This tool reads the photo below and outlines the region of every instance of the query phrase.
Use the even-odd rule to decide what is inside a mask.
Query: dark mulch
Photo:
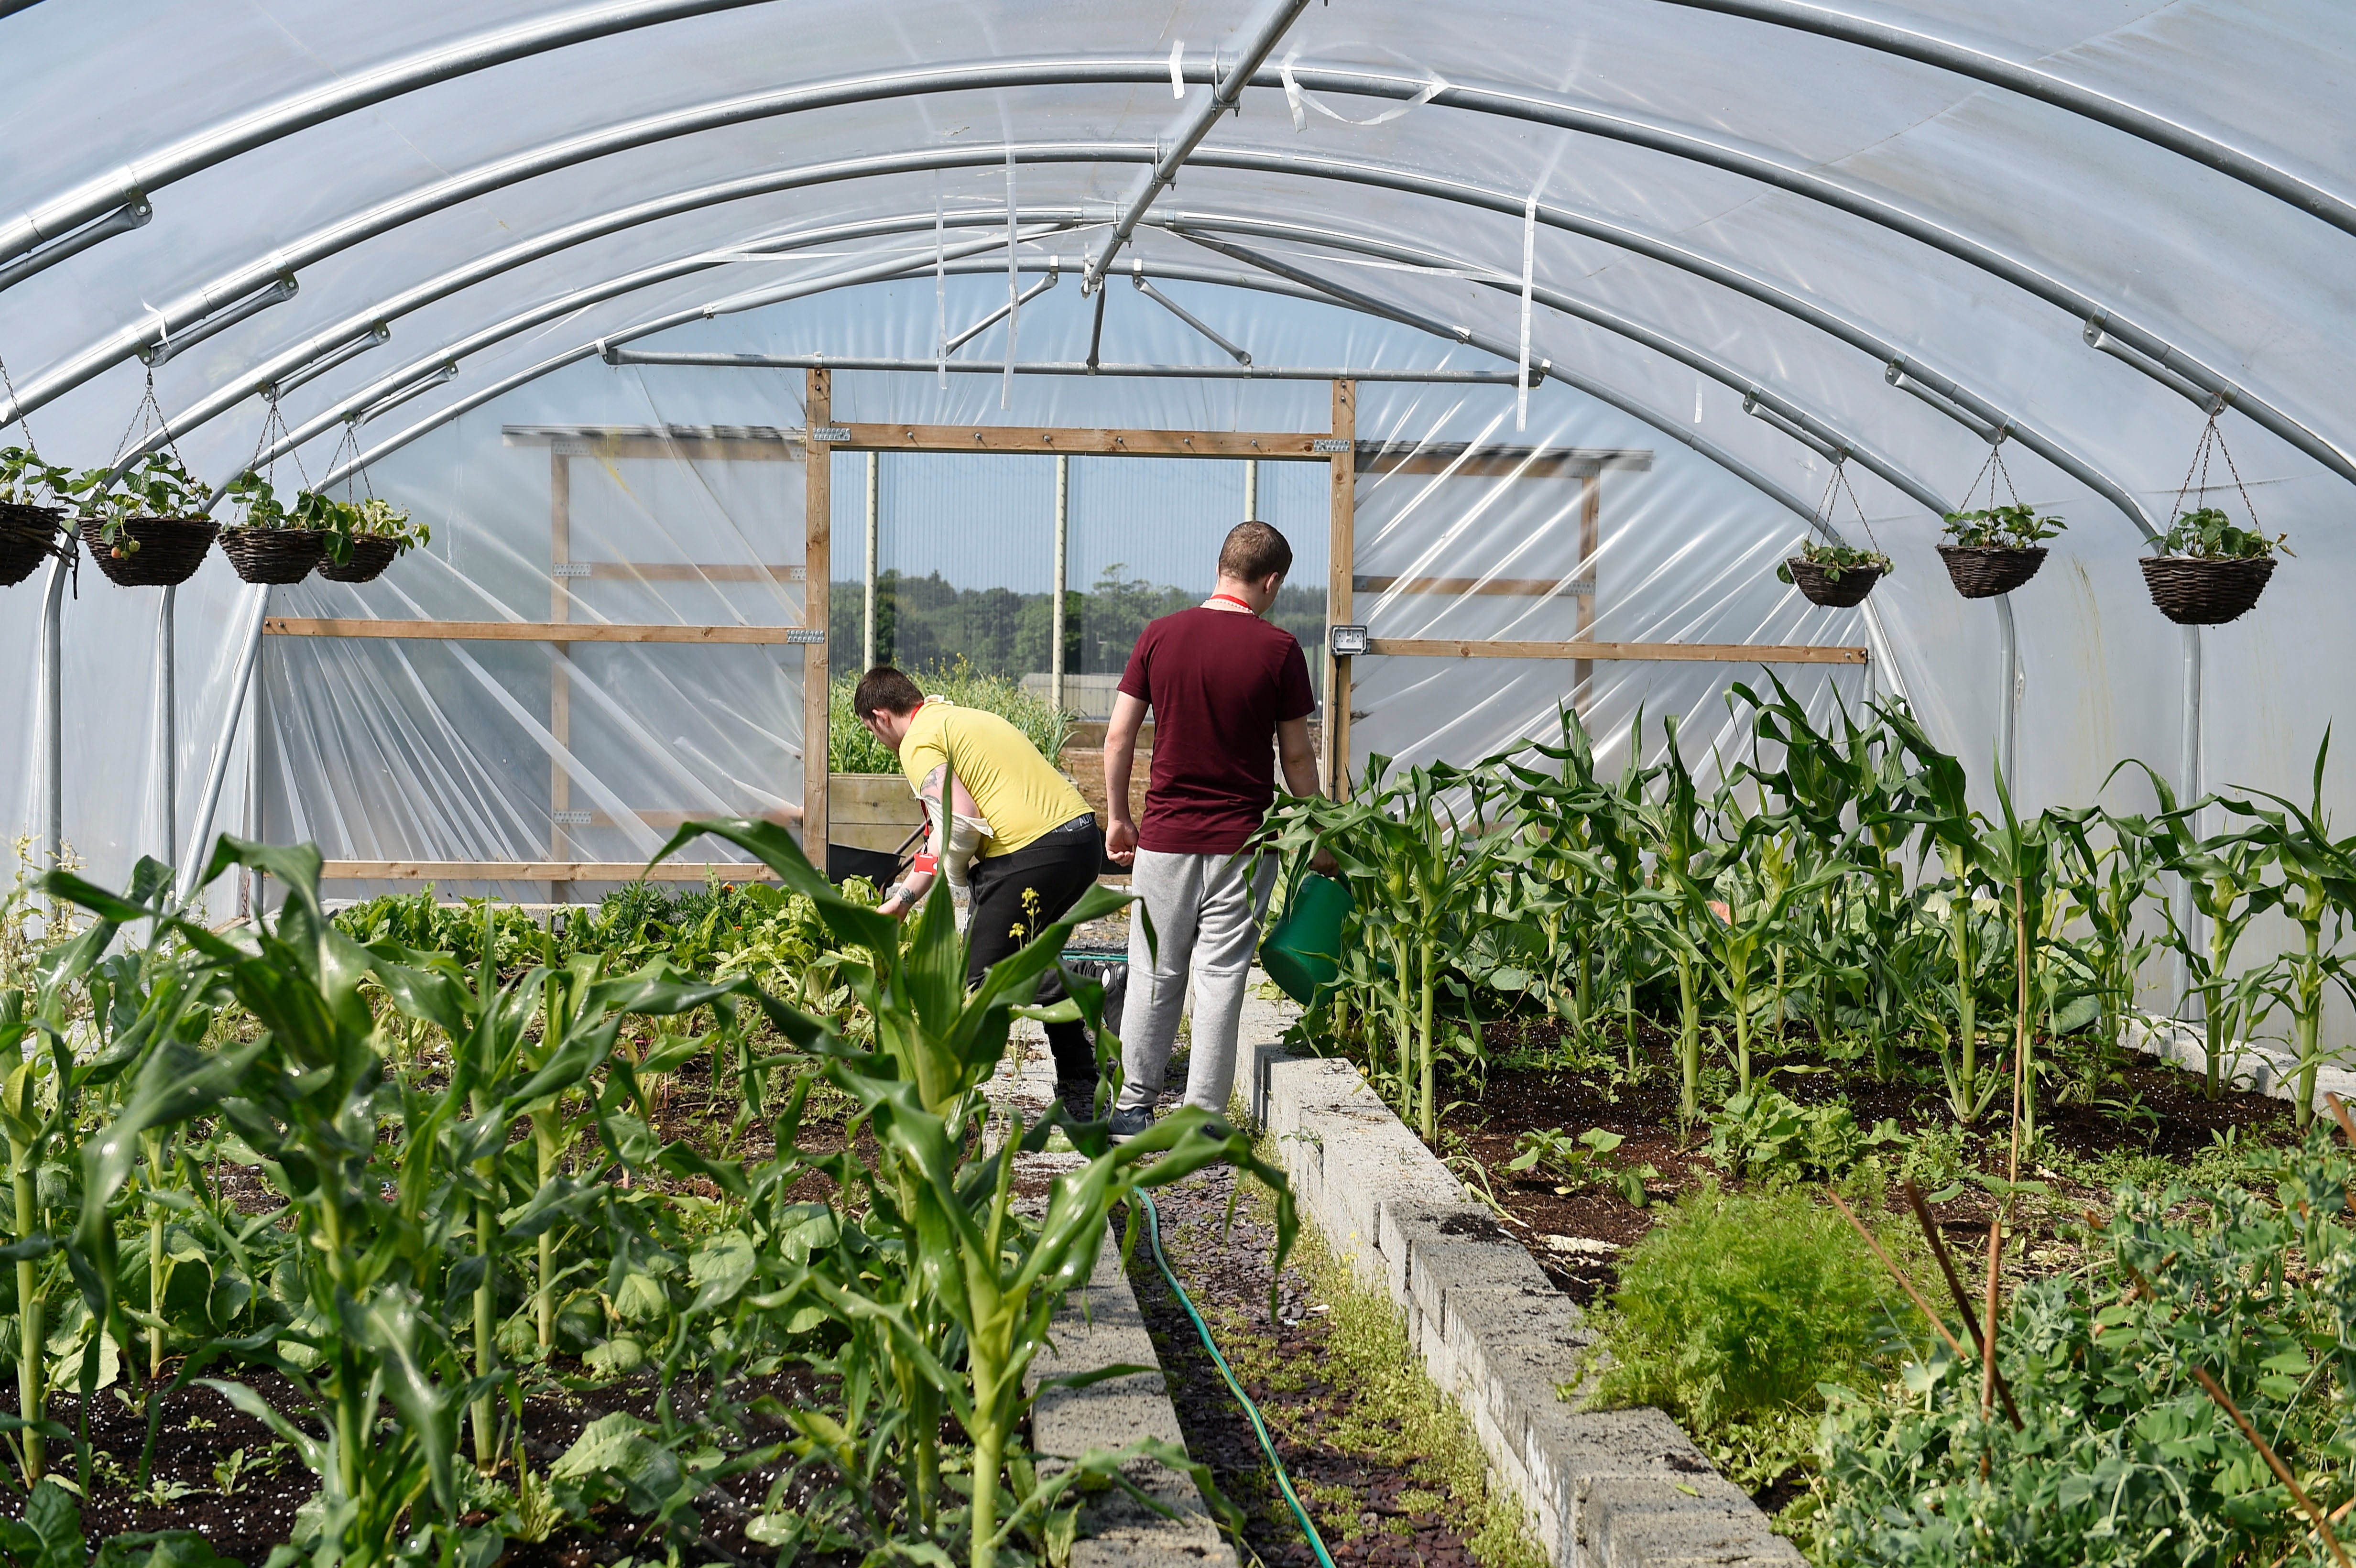
[[[1280,1388],[1240,1367],[1245,1385],[1277,1435],[1278,1450],[1305,1500],[1337,1563],[1468,1568],[1473,1563],[1464,1535],[1437,1510],[1403,1506],[1398,1495],[1434,1484],[1409,1462],[1393,1462],[1333,1438],[1332,1429],[1354,1403],[1355,1391],[1311,1374],[1296,1387]],[[1289,1267],[1278,1284],[1279,1320],[1267,1319],[1275,1229],[1239,1208],[1231,1231],[1224,1228],[1233,1173],[1220,1167],[1156,1193],[1166,1251],[1232,1360],[1246,1349],[1271,1350],[1293,1370],[1319,1368],[1333,1325],[1295,1267]],[[1221,1492],[1248,1514],[1243,1542],[1270,1568],[1308,1568],[1315,1560],[1280,1493],[1248,1420],[1212,1361],[1179,1301],[1141,1240],[1130,1273],[1192,1457],[1208,1466]]]
[[[121,1532],[186,1529],[199,1531],[218,1554],[257,1565],[292,1533],[296,1510],[317,1491],[316,1479],[259,1419],[241,1412],[214,1389],[194,1386],[163,1399],[148,1485],[138,1486],[139,1460],[147,1435],[147,1418],[109,1390],[92,1403],[90,1435],[95,1456],[83,1509],[84,1533],[93,1543]],[[702,1493],[694,1505],[703,1522],[699,1540],[685,1554],[689,1562],[735,1564],[773,1562],[776,1551],[747,1541],[743,1526],[760,1510],[772,1483],[792,1467],[787,1457],[723,1481]],[[617,1410],[652,1419],[658,1391],[644,1380],[576,1395],[544,1392],[525,1402],[524,1448],[534,1467],[543,1471],[568,1449],[589,1422]],[[585,1568],[662,1547],[640,1541],[644,1521],[616,1512],[562,1531],[541,1543],[509,1542],[509,1568]],[[738,1386],[733,1392],[741,1403],[766,1394],[787,1405],[811,1403],[824,1394],[819,1378],[798,1367]],[[301,1408],[294,1388],[275,1373],[222,1374],[252,1386],[282,1413]],[[708,1409],[701,1389],[686,1383],[674,1389],[674,1409],[692,1427]],[[745,1424],[748,1444],[758,1446],[783,1435],[778,1424],[755,1415]],[[78,1480],[71,1444],[52,1445],[50,1465],[61,1477]],[[79,1424],[79,1401],[59,1395],[52,1403],[55,1418],[70,1428]],[[17,1517],[23,1499],[0,1500],[0,1515]],[[812,1477],[797,1477],[788,1500],[813,1488]],[[513,1485],[512,1461],[502,1463],[501,1480]],[[14,1413],[13,1397],[0,1404]]]
[[[1548,1236],[1628,1246],[1656,1223],[1658,1205],[1724,1174],[1706,1157],[1707,1123],[1687,1135],[1678,1127],[1679,1079],[1672,1034],[1640,1019],[1638,1082],[1603,1068],[1573,1072],[1543,1059],[1560,1055],[1560,1027],[1549,1020],[1512,1019],[1483,1025],[1487,1047],[1500,1061],[1482,1085],[1464,1082],[1441,1096],[1458,1101],[1443,1118],[1443,1145],[1477,1159],[1533,1256],[1565,1292],[1584,1307],[1606,1299],[1618,1282],[1614,1253],[1561,1250]],[[2293,1136],[2289,1104],[2261,1094],[2229,1092],[2211,1101],[2200,1075],[2134,1051],[2118,1051],[2103,1063],[2103,1086],[2092,1103],[2057,1104],[2051,1080],[2039,1115],[2045,1147],[2094,1158],[2118,1148],[2173,1160],[2196,1156],[2229,1129],[2244,1139],[2282,1143]],[[1909,1136],[1953,1127],[1935,1060],[1908,1060],[1894,1082],[1877,1082],[1863,1061],[1836,1071],[1777,1074],[1772,1083],[1803,1105],[1845,1100],[1862,1128],[1890,1118]],[[1599,1126],[1625,1137],[1614,1156],[1624,1166],[1653,1165],[1660,1176],[1646,1182],[1649,1207],[1633,1208],[1615,1190],[1596,1187],[1558,1195],[1556,1180],[1508,1170],[1519,1133],[1565,1127],[1573,1135]],[[2009,1102],[1966,1136],[1966,1161],[1991,1174],[2004,1169]],[[1824,1061],[1803,1028],[1794,1025],[1784,1040],[1754,1044],[1755,1075],[1780,1065],[1819,1066]],[[1992,1201],[1976,1187],[1935,1211],[1944,1229],[1983,1231]],[[2090,1047],[2071,1040],[2062,1047],[2064,1072],[2084,1063]],[[2040,1040],[2040,1060],[2054,1060],[2053,1042]],[[1992,1063],[1999,1073],[2008,1071],[2008,1049]]]

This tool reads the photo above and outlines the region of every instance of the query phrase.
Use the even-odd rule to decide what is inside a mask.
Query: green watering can
[[[1260,963],[1269,976],[1293,1000],[1307,1007],[1321,990],[1333,985],[1338,978],[1338,959],[1344,920],[1353,906],[1353,898],[1344,883],[1312,873],[1303,879],[1281,918],[1265,938],[1259,949]]]

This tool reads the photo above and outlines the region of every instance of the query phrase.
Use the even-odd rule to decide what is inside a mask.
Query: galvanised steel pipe
[[[643,324],[584,344],[514,373],[446,406],[337,467],[321,480],[321,488],[328,488],[476,407],[563,368],[609,351],[607,345],[660,328]],[[1625,394],[1555,367],[1541,367],[1545,373],[1651,424],[1667,437],[1705,455],[1804,518],[1815,515],[1808,503],[1714,443],[1681,427],[1673,417],[1648,409]],[[1148,274],[1159,278],[1240,287],[1330,305],[1339,303],[1318,291],[1272,277],[1166,263],[1148,263]],[[1387,317],[1455,343],[1468,341],[1457,329],[1425,321],[1402,308],[1384,312]],[[998,274],[1003,268],[998,261],[971,260],[949,264],[948,271],[961,274]],[[849,284],[815,280],[806,292],[815,293]],[[905,270],[919,271],[932,263],[929,253],[912,260]],[[664,319],[669,325],[701,318],[698,311]],[[1023,271],[1039,272],[1048,264],[1044,260],[1023,260]],[[918,368],[929,373],[937,362],[926,359]],[[827,363],[841,368],[842,360],[830,357]],[[1503,373],[1510,385],[1514,372]]]
[[[479,281],[560,249],[551,235],[493,253],[377,304],[274,356],[254,372],[254,384],[232,383],[171,415],[139,450],[150,449],[209,421],[275,382],[284,388],[313,379],[356,333],[375,330],[389,338],[389,319],[423,307]],[[701,251],[691,256],[616,278],[566,297],[569,310],[621,293],[727,264],[727,258]],[[756,253],[774,244],[779,253],[804,246],[904,231],[918,225],[896,218],[882,223],[858,222],[798,232],[780,240],[760,240],[734,248],[731,254]],[[581,243],[626,225],[620,215],[608,214],[561,230],[564,244]],[[1038,208],[1043,222],[1077,222],[1078,208]],[[952,224],[1001,223],[1000,214],[952,216]],[[457,350],[446,345],[435,354],[405,368],[413,372]],[[622,210],[623,215],[639,214],[651,206],[670,209],[674,197]],[[740,181],[689,194],[733,192]],[[696,207],[736,198],[733,194],[718,194]],[[552,315],[530,315],[530,321],[552,319]],[[629,216],[627,222],[649,220]],[[301,366],[299,377],[288,373]]]
[[[2057,462],[2057,465],[2081,478],[2118,504],[2143,534],[2153,538],[2153,529],[2131,497],[2120,487],[2036,432],[2021,430],[2024,444]],[[2001,699],[2008,768],[2011,762],[2010,739],[2016,731],[2020,667],[2015,651],[2008,651],[2005,659]],[[1801,426],[1803,440],[1811,436],[1840,450],[1858,450],[1858,443],[1820,424],[1785,400],[1772,399],[1769,407]],[[1935,512],[1944,507],[1935,495],[1874,454],[1858,450],[1859,460]],[[1634,325],[1613,314],[1598,310],[1579,312],[1588,319],[1619,331]],[[2011,638],[2013,617],[2009,600],[1998,603],[1997,611],[2000,626],[2008,635],[2007,649],[2015,650],[2017,639]],[[1893,656],[1885,634],[1880,630],[1878,610],[1869,615],[1869,625],[1882,645],[1884,658]],[[1654,335],[1651,345],[1665,352],[1677,353],[1684,348],[1664,335]],[[1549,306],[1571,309],[1576,302],[1550,289],[1545,293]],[[1877,352],[1886,352],[1885,347],[1858,328],[1852,340],[1862,339],[1861,346]],[[1969,399],[1972,395],[1947,379],[1938,376],[1935,379],[1960,399]],[[1706,358],[1686,349],[1678,356],[1687,363],[1702,368]],[[1734,377],[1711,362],[1706,362],[1729,384],[1739,384],[1747,379]],[[1764,389],[1754,384],[1747,388],[1746,407],[1760,400]],[[2000,428],[2019,428],[2018,422],[1997,413]],[[1902,357],[1892,356],[1892,368],[1906,363]],[[1902,677],[1897,675],[1893,666],[1893,677],[1903,691]],[[985,155],[968,155],[969,161],[985,161]],[[1785,295],[1794,307],[1803,303]],[[1802,515],[1813,517],[1813,509],[1804,509]],[[1912,368],[1918,376],[1923,374],[1919,368]],[[1682,437],[1683,430],[1671,432]],[[1801,319],[1807,320],[1809,315],[1801,314]]]
[[[1080,282],[1084,297],[1102,283],[1108,267],[1155,199],[1174,182],[1182,166],[1220,118],[1237,107],[1243,90],[1308,4],[1308,0],[1263,0],[1254,14],[1231,38],[1236,59],[1215,80],[1208,96],[1183,111],[1157,141],[1157,155],[1151,168],[1134,181],[1102,246],[1087,262]],[[1225,46],[1214,55],[1214,66],[1229,52]]]
[[[48,869],[63,867],[63,816],[61,619],[67,565],[65,557],[52,558],[45,581],[39,628],[40,687],[39,709],[42,737],[42,791],[44,813],[44,845]]]
[[[228,693],[228,702],[199,798],[192,834],[179,863],[177,899],[183,902],[192,895],[206,865],[208,844],[241,720],[252,688],[261,647],[270,590],[266,585],[256,585],[249,596],[251,610],[238,666]]]
[[[171,865],[178,848],[177,827],[177,750],[176,586],[166,585],[161,590],[156,640],[157,672],[156,677],[156,769],[159,781],[161,859]]]
[[[1917,239],[1944,234],[1954,243],[1938,247],[2082,317],[2104,314],[2107,334],[2150,357],[2153,365],[2211,392],[2222,394],[2254,421],[2343,477],[2356,483],[2356,458],[2250,391],[2196,361],[2176,347],[2100,309],[2087,296],[1976,242],[1923,222]],[[1469,203],[1521,219],[1527,197],[1508,192],[1496,192],[1378,165],[1282,154],[1265,154],[1200,148],[1193,161],[1197,166],[1247,169],[1272,174],[1307,175],[1321,167],[1337,177],[1355,177],[1361,183],[1444,198],[1451,188]],[[1643,254],[1652,254],[1656,245],[1638,231],[1613,225],[1594,225],[1564,209],[1540,202],[1536,221],[1575,232],[1619,228],[1622,238],[1590,235]],[[1690,272],[1740,275],[1736,270],[1688,253]],[[2172,390],[2182,390],[2172,378],[2161,377],[2137,360],[2125,359]],[[1912,232],[1893,221],[1887,226]]]
[[[1538,371],[1636,418],[1711,462],[1801,518],[1815,524],[1815,510],[1809,503],[1729,452],[1686,428],[1677,420],[1612,388],[1547,363]],[[617,334],[586,343],[520,370],[439,411],[350,459],[324,477],[319,487],[327,489],[475,408],[562,368],[611,350],[605,346],[625,335]],[[1175,281],[1217,283],[1337,305],[1342,303],[1317,290],[1265,275],[1226,273],[1194,267],[1149,264],[1149,274]],[[1870,638],[1889,671],[1894,690],[1903,699],[1909,691],[1876,606],[1869,601],[1861,606]],[[1466,331],[1421,318],[1403,309],[1386,306],[1376,314],[1450,341],[1471,342]],[[961,273],[998,273],[998,263],[967,260],[945,269]],[[699,318],[700,312],[668,320],[670,325]],[[1045,261],[1023,261],[1025,270],[1042,271]],[[626,329],[630,336],[660,329],[649,326]],[[1823,528],[1837,542],[1844,542],[1835,528]],[[919,371],[934,370],[936,362],[924,362]]]
[[[453,363],[499,340],[575,312],[585,305],[717,263],[699,262],[696,266],[667,265],[624,276],[595,288],[569,294],[468,336],[332,402],[329,408],[265,445],[247,466],[259,466],[276,460],[399,389],[410,386],[420,374],[432,371],[437,361]],[[811,281],[831,287],[889,277],[935,261],[934,251],[896,257],[844,273],[836,273],[784,287],[799,290]],[[1004,240],[995,236],[949,248],[952,255],[962,257],[1000,249]],[[209,513],[226,493],[226,479],[202,508]],[[1060,230],[1044,227],[1024,236],[1033,240]],[[665,323],[671,325],[700,317],[700,310]],[[160,444],[161,436],[150,439],[150,444]]]
[[[364,312],[371,325],[478,279],[570,243],[679,210],[765,191],[878,172],[997,164],[1003,157],[1003,148],[976,147],[949,152],[894,155],[785,171],[664,197],[591,219],[495,254]],[[1730,286],[1750,285],[1743,291],[1881,357],[1894,350],[1873,335],[1731,268],[1708,262],[1665,241],[1597,220],[1562,225],[1628,247]],[[1142,146],[1115,144],[1017,149],[1017,161],[1047,161],[1083,157],[1094,162],[1151,155]],[[316,336],[301,347],[278,357],[255,374],[263,380],[284,373],[284,368],[327,350],[326,344],[347,342],[359,317]],[[242,389],[230,394],[217,393],[189,412],[173,416],[165,431],[181,432],[242,398]],[[379,389],[431,361],[422,361],[375,384]],[[1491,192],[1486,206],[1512,205],[1509,194]],[[30,389],[23,395],[26,407],[37,406],[44,392]],[[331,421],[315,421],[298,439],[306,439]],[[1447,200],[1462,198],[1460,187],[1437,192]],[[667,276],[693,267],[675,262]],[[161,431],[147,443],[153,446],[166,437]],[[871,233],[877,226],[852,226]],[[1338,177],[1354,177],[1345,166]],[[1560,216],[1547,208],[1550,221]]]
[[[118,233],[143,227],[153,218],[152,207],[144,197],[135,197],[119,208],[51,243],[38,253],[0,266],[0,292]]]
[[[1515,385],[1516,371],[1504,370],[1264,367],[1237,365],[1135,364],[1101,363],[1092,368],[1084,361],[1017,362],[1014,372],[1024,375],[1232,380],[1330,380],[1344,379],[1382,383]],[[710,368],[826,369],[931,374],[941,365],[936,357],[842,356],[830,354],[777,355],[647,351],[614,348],[603,354],[606,363],[617,366],[665,366]],[[951,358],[945,367],[952,373],[1001,375],[1004,363]]]
[[[220,312],[292,269],[305,266],[496,186],[470,178],[443,184],[293,242],[268,257],[146,313],[101,341],[23,380],[12,400],[0,403],[1,428],[153,346],[161,338]],[[310,338],[306,356],[300,349],[275,357],[227,394],[230,402],[241,400],[252,388],[347,344],[354,333],[407,313],[471,283],[605,234],[723,202],[809,186],[904,171],[889,155],[832,162],[755,176],[636,205],[502,249],[377,305]],[[984,149],[963,148],[930,167],[970,166]],[[1151,156],[1151,144],[1119,144],[1142,159]],[[1044,156],[1033,161],[1087,161],[1076,155],[1068,160]],[[993,150],[996,161],[1004,162],[1003,147]]]
[[[535,21],[481,33],[454,44],[420,51],[280,100],[180,140],[58,196],[15,219],[0,223],[0,261],[20,256],[111,210],[246,152],[319,123],[434,84],[557,48],[667,22],[762,3],[766,0],[632,0],[578,8]]]
[[[1750,275],[1713,264],[1697,274],[1730,287],[1888,362],[1886,373],[1893,383],[1921,397],[1925,388],[1940,393],[1923,400],[1987,440],[1988,432],[1973,420],[1983,417],[1992,428],[2019,435],[2023,444],[2118,506],[2146,538],[2158,537],[2139,506],[2126,490],[2051,437],[2002,411],[1946,376],[1913,362],[1870,331]],[[841,177],[842,165],[829,165],[707,187],[587,219],[554,235],[523,242],[380,305],[381,315],[395,315],[509,266],[548,252],[561,242],[574,242],[696,204],[717,203],[758,190],[781,188],[816,179]],[[1301,239],[1400,259],[1425,260],[1430,255],[1337,236],[1333,231],[1224,214],[1179,213],[1152,219],[1155,224],[1179,231],[1191,223],[1229,230]],[[1681,358],[1691,353],[1674,340],[1552,289],[1534,289],[1534,297]],[[755,241],[741,250],[824,242],[919,228],[920,217],[834,227],[780,240]],[[1746,394],[1756,391],[1774,409],[1806,424],[1806,415],[1758,383],[1697,356],[1684,361]],[[1644,254],[1692,272],[1704,260],[1654,236]],[[242,396],[217,396],[189,412],[173,416],[165,429],[182,432]],[[958,165],[996,165],[1003,149],[978,148],[955,155]],[[1599,223],[1595,236],[1624,245],[1633,231]],[[650,282],[694,270],[691,263],[676,263],[641,274]],[[1033,215],[1046,221],[1077,219],[1079,208],[1038,209]],[[333,420],[320,420],[305,428],[295,441],[306,440],[332,425]],[[991,214],[964,214],[960,222],[995,222]],[[341,326],[310,339],[311,345],[343,335]],[[1819,430],[1819,437],[1834,443],[1844,438]],[[1475,278],[1502,288],[1497,279]],[[873,166],[874,160],[861,160],[861,166]],[[160,431],[149,444],[165,439]]]
[[[2356,204],[2295,175],[2262,156],[2197,132],[2152,110],[2080,85],[1997,54],[1912,27],[1877,22],[1794,0],[1661,0],[1665,4],[1713,12],[1815,35],[1909,59],[1996,86],[2128,134],[2212,169],[2356,236]]]
[[[1365,312],[1431,329],[1430,323],[1398,313],[1406,309],[1343,283],[1324,278],[1290,261],[1229,242],[1180,230],[1197,244]],[[1947,503],[1935,490],[1854,438],[1828,429],[1815,430],[1802,424],[1797,431],[1775,423],[1780,432],[1821,450],[1837,461],[1844,452],[1936,515],[1948,509]],[[1508,359],[1518,359],[1518,347],[1459,325],[1450,330],[1461,340]],[[1695,351],[1676,354],[1681,362],[1723,369]],[[1813,522],[1828,529],[1830,525],[1808,509]],[[1740,386],[1743,379],[1726,372],[1727,384]],[[1798,419],[1821,425],[1810,416],[1799,413]]]
[[[1744,394],[1747,411],[1762,415],[1784,432],[1837,462],[1844,453],[1855,455],[1898,487],[1936,512],[1947,507],[1934,491],[1900,474],[1889,461],[1762,383],[1670,335],[1563,292],[1532,283],[1532,299],[1645,347]],[[1512,294],[1520,292],[1520,281],[1443,252],[1373,241],[1307,226],[1213,215],[1172,213],[1157,220],[1182,238],[1197,239],[1190,230],[1199,229],[1296,240],[1418,265],[1438,265],[1462,272],[1467,281]],[[1213,242],[1207,247],[1245,259],[1239,251]]]
[[[2201,401],[2224,392],[2263,426],[2346,478],[2356,480],[2356,462],[2326,439],[2149,331],[2116,318],[2116,312],[1991,245],[1797,166],[1719,143],[1688,127],[1601,109],[1554,95],[1476,84],[1453,84],[1428,100],[1442,106],[1520,119],[1615,140],[1719,168],[1836,208],[1929,244],[2081,317],[2134,352],[2116,356],[2162,384]],[[1002,62],[898,72],[745,98],[653,117],[505,160],[376,209],[379,223],[403,222],[486,189],[596,156],[694,131],[809,108],[940,91],[971,91],[995,87],[1158,80],[1168,73],[1168,61],[1126,59]],[[1430,95],[1430,78],[1294,62],[1294,80],[1315,90],[1398,99]],[[1215,68],[1181,64],[1182,80],[1212,80]],[[1281,87],[1281,73],[1262,70],[1253,85]]]

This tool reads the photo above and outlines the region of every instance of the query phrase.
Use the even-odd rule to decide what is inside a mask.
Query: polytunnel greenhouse
[[[2312,0],[1583,0],[1574,5],[790,5],[783,0],[0,1],[0,730],[15,854],[0,893],[1,1555],[12,1568],[935,1564],[2349,1563],[2356,1515],[2356,827],[2333,723],[2356,633],[2342,607],[2356,410],[2334,365],[2356,345],[2356,14]]]

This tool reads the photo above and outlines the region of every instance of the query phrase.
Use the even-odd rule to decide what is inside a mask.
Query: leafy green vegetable
[[[2010,505],[1944,514],[1943,538],[1956,546],[1966,548],[2031,549],[2066,529],[2066,523],[2057,516],[2040,516],[2029,506],[2017,502]]]
[[[1878,1262],[1841,1218],[1804,1195],[1732,1196],[1708,1188],[1684,1199],[1620,1259],[1620,1284],[1605,1330],[1612,1363],[1601,1380],[1598,1397],[1610,1403],[1657,1404],[1677,1417],[1743,1484],[1761,1485],[1806,1456],[1824,1382],[1876,1384],[1905,1346],[1898,1313],[1907,1310]]]
[[[1822,542],[1806,538],[1797,546],[1797,560],[1823,568],[1826,580],[1837,583],[1847,571],[1876,571],[1885,575],[1894,574],[1895,567],[1890,557],[1876,549],[1862,549],[1838,543]],[[1794,581],[1789,560],[1778,565],[1776,574],[1780,581],[1789,584]]]
[[[2202,560],[2266,560],[2276,553],[2295,555],[2286,546],[2286,534],[2269,538],[2256,529],[2241,528],[2220,507],[2203,507],[2180,515],[2158,545],[2160,554]]]

